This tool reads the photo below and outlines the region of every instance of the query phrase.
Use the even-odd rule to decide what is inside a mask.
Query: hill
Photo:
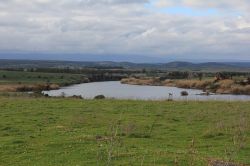
[[[250,70],[250,62],[226,62],[222,63],[214,62],[198,63],[184,62],[178,61],[166,63],[143,63],[121,62],[104,61],[96,62],[92,62],[70,61],[54,61],[34,60],[0,60],[0,69],[13,68],[68,68],[73,68],[71,69],[78,68],[113,68],[136,69],[146,69],[169,70],[178,70],[205,71],[209,71],[213,72],[220,71],[245,71],[249,72]]]

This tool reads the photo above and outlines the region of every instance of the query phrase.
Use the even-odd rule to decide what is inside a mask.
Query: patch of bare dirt
[[[208,166],[248,166],[246,165],[238,164],[230,162],[228,162],[217,160],[210,160]]]

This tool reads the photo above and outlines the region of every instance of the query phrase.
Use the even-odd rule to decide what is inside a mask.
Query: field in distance
[[[250,102],[183,102],[149,101],[105,100],[85,100],[56,98],[35,98],[37,99],[11,97],[13,98],[0,97],[0,165],[19,165],[109,165],[206,165],[213,160],[226,161],[243,164],[250,164],[250,128],[249,124],[250,120]]]

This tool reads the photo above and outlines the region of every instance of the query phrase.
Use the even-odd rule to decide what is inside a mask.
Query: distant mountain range
[[[59,61],[31,60],[8,60],[4,59],[6,60],[0,60],[0,68],[56,68],[83,68],[87,67],[94,68],[94,67],[99,68],[115,68],[138,69],[147,69],[170,70],[177,70],[206,71],[213,71],[245,71],[250,72],[250,62],[214,62],[198,63],[184,62],[178,61],[166,63],[142,63],[120,62],[105,61],[95,62],[91,62],[69,61]]]

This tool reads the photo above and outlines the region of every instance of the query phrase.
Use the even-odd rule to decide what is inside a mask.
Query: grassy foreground
[[[38,166],[47,165],[136,165],[206,165],[209,159],[217,159],[225,161],[231,160],[237,163],[246,164],[250,164],[250,102],[173,102],[157,101],[91,100],[39,98],[35,99],[27,98],[12,98],[0,97],[0,166],[15,165],[34,165]]]

